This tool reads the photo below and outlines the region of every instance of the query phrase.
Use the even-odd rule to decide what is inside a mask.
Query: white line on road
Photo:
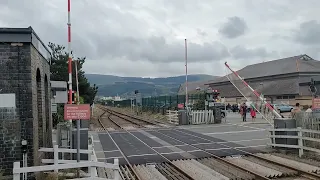
[[[244,125],[246,124],[237,124],[227,123],[235,126],[237,126],[244,127],[254,129],[261,130],[265,130],[262,128],[255,127],[249,126]]]
[[[230,126],[236,126],[234,124],[228,123],[229,124],[219,125],[213,125],[209,126],[205,125],[207,126],[203,126],[199,125],[201,126],[197,125],[199,126],[185,127],[178,127],[178,129],[196,129],[211,128],[223,127]]]
[[[167,145],[163,146],[151,147],[155,149],[161,148],[165,148],[174,147],[186,146],[189,144],[183,144],[181,145]]]
[[[129,155],[126,157],[137,157],[146,156],[159,155],[155,153],[151,153],[153,154],[145,154],[133,155]]]
[[[112,150],[108,151],[94,151],[97,153],[103,153],[101,152],[105,153],[118,152],[120,150]]]
[[[271,138],[259,138],[261,139],[256,139],[242,140],[229,141],[215,142],[220,144],[227,143],[231,143],[229,142],[233,143],[240,142],[255,141],[265,140],[269,140]]]
[[[261,129],[257,130],[250,130],[240,131],[236,131],[222,132],[208,133],[203,133],[201,134],[207,135],[222,134],[227,134],[240,133],[253,132],[262,131],[266,131],[266,129]]]

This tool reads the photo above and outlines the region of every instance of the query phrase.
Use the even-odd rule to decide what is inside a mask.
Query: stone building
[[[312,78],[319,80],[316,76],[320,76],[320,61],[313,59],[307,55],[300,55],[266,62],[250,65],[247,66],[237,72],[249,85],[259,93],[262,93],[267,100],[272,103],[283,103],[293,105],[298,102],[302,105],[311,105],[312,99],[308,84]],[[241,103],[245,101],[242,94],[231,84],[227,76],[223,76],[207,83],[211,88],[219,91],[222,97],[226,97],[226,101],[231,104],[236,103]],[[233,78],[234,82],[241,91],[247,94],[246,97],[253,97],[252,93],[242,83],[239,79],[236,79],[234,75],[228,77]]]
[[[27,146],[28,166],[39,165],[39,159],[43,156],[38,151],[39,147],[48,147],[52,146],[52,128],[50,86],[50,52],[31,27],[27,28],[0,28],[0,114],[0,171],[4,169],[5,175],[12,174],[12,169],[14,161],[21,161],[22,165],[21,140],[27,140]]]

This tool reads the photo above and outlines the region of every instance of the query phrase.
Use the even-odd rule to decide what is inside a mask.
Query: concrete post
[[[298,131],[298,139],[299,153],[299,157],[302,157],[304,152],[303,151],[303,143],[302,134],[301,127],[297,127]]]
[[[58,145],[54,145],[53,149],[54,151],[54,163],[55,167],[58,167],[59,153],[58,149]],[[58,169],[55,169],[54,172],[57,173],[58,173]]]
[[[120,169],[115,169],[114,172],[114,180],[120,180],[120,174],[118,173],[120,173],[119,170]],[[120,159],[116,158],[114,160],[114,165],[115,165],[119,167],[119,160]]]
[[[13,180],[20,180],[20,173],[14,173],[13,176]],[[20,162],[14,162],[14,163],[13,167],[14,165],[13,169],[15,170],[16,169],[20,169]]]

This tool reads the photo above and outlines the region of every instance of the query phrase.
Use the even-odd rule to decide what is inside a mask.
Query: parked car
[[[278,110],[280,113],[285,112],[292,112],[290,111],[294,108],[292,106],[284,104],[273,104],[272,107],[273,105],[274,109]]]

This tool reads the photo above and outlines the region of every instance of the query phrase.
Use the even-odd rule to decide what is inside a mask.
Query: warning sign
[[[178,109],[183,109],[184,108],[184,104],[178,104]]]
[[[312,108],[313,106],[313,109],[320,109],[320,98],[314,98],[313,101],[312,106],[313,104]]]
[[[82,104],[78,105],[72,104],[65,104],[64,109],[64,119],[67,120],[89,120],[90,118],[90,105],[88,104]]]

